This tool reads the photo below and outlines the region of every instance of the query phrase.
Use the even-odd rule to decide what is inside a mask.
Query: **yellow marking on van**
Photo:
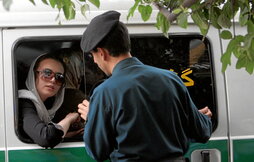
[[[188,81],[189,82],[184,82],[184,85],[187,86],[194,86],[194,82],[190,77],[186,76],[190,74],[194,71],[189,68],[181,72],[183,73],[180,77],[183,79]],[[174,69],[170,69],[168,70],[174,72],[178,75],[179,74],[175,72]]]

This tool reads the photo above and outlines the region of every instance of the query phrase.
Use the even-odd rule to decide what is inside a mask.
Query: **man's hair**
[[[125,25],[121,22],[119,22],[109,33],[94,49],[96,52],[98,47],[107,49],[108,50],[110,55],[113,56],[119,56],[120,54],[124,54],[130,52],[131,45],[128,30]]]

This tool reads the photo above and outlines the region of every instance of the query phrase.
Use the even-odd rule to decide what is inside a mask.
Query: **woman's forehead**
[[[43,69],[48,68],[54,71],[55,72],[64,72],[64,70],[63,66],[59,61],[49,58],[42,60],[39,64],[38,69]]]

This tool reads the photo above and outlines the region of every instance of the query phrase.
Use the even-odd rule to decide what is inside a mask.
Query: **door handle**
[[[210,162],[210,152],[208,150],[204,150],[202,151],[201,152],[201,156],[202,162]]]

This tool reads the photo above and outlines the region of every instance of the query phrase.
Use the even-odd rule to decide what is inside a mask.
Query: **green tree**
[[[222,70],[224,73],[228,65],[231,65],[231,58],[232,54],[237,58],[236,69],[244,68],[250,74],[252,74],[254,69],[254,0],[133,0],[134,5],[129,10],[128,19],[133,16],[135,10],[138,10],[143,20],[148,21],[153,11],[152,6],[155,6],[159,11],[157,15],[157,22],[155,25],[158,29],[162,31],[167,38],[171,23],[175,21],[181,28],[188,28],[188,18],[189,16],[199,28],[202,35],[206,36],[211,25],[219,30],[221,39],[230,40],[226,50],[221,57],[222,66]],[[59,13],[63,10],[66,20],[75,19],[76,7],[72,0],[40,0],[45,4],[58,9]],[[93,5],[99,8],[100,6],[100,0],[75,0],[80,6],[81,13],[85,16],[85,12],[89,10],[89,5]],[[239,23],[243,28],[247,28],[247,34],[243,35],[237,35],[235,31],[235,21],[236,17],[239,21]],[[4,7],[8,10],[13,0],[3,0]],[[34,0],[29,0],[29,1],[35,5]],[[233,29],[232,32],[228,29]]]

